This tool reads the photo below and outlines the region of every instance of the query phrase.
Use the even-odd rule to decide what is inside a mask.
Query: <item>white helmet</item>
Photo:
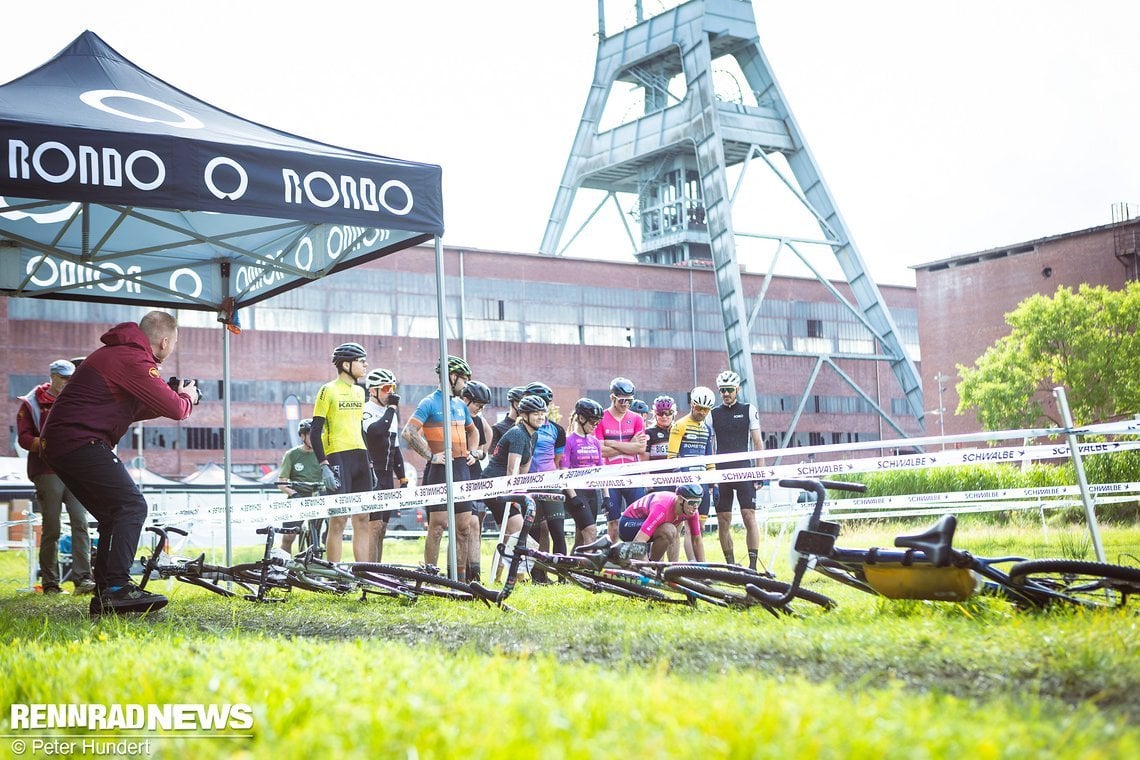
[[[377,368],[368,373],[365,379],[365,387],[368,389],[385,385],[392,385],[396,384],[396,378],[390,370],[381,368]]]
[[[716,385],[719,387],[732,387],[739,388],[741,384],[741,379],[738,374],[730,370],[725,370],[718,375],[716,379]]]
[[[712,390],[704,386],[697,386],[690,391],[690,406],[699,406],[711,409],[716,404],[716,399]]]

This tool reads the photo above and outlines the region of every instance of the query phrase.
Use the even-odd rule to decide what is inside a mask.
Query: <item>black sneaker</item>
[[[129,583],[114,591],[103,590],[96,592],[90,604],[89,611],[92,616],[111,613],[117,614],[155,611],[164,607],[168,601],[165,596],[144,591],[133,583]]]
[[[57,586],[44,586],[41,592],[45,595],[56,595],[62,593],[62,587],[55,585]]]

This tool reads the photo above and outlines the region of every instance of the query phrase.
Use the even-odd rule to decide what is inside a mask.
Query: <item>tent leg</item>
[[[452,427],[450,401],[451,391],[447,369],[447,351],[446,306],[443,251],[441,237],[437,235],[434,239],[435,243],[436,284],[437,296],[437,320],[439,340],[439,363],[440,375],[439,379],[442,398],[444,457],[446,492],[446,503],[448,519],[448,574],[450,578],[457,579],[456,516],[454,502],[454,476],[451,468],[452,454],[451,432]]]

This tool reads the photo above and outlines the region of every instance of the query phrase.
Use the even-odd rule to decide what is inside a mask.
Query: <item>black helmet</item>
[[[647,403],[639,399],[633,401],[630,406],[630,411],[637,414],[643,414],[648,413],[650,409]]]
[[[629,379],[622,377],[617,377],[612,380],[610,387],[611,394],[618,396],[632,396],[635,392],[635,385]]]
[[[478,403],[489,404],[491,400],[491,392],[488,386],[479,381],[471,380],[465,386],[461,393],[461,397],[470,399]]]
[[[340,345],[335,348],[332,354],[332,364],[338,364],[342,361],[350,361],[364,359],[367,357],[367,351],[358,343],[352,342],[348,342]]]
[[[524,391],[524,395],[534,395],[540,397],[548,404],[552,402],[553,398],[553,392],[550,387],[543,383],[535,381],[527,385]]]
[[[298,426],[298,435],[305,436],[310,432],[312,425],[312,418],[306,418],[299,421]]]
[[[526,386],[516,386],[509,389],[507,397],[510,402],[517,403],[526,395]]]
[[[461,357],[450,355],[447,358],[447,365],[448,375],[457,374],[464,376],[471,379],[472,373],[469,364]],[[440,367],[437,362],[436,369],[438,375]]]
[[[693,500],[703,498],[703,489],[701,485],[697,484],[682,484],[676,488],[676,493],[683,498]]]
[[[527,395],[522,398],[519,403],[519,412],[523,414],[535,412],[543,412],[547,411],[547,404],[541,397],[534,395]]]
[[[584,397],[579,399],[576,403],[574,408],[574,412],[581,420],[598,421],[603,417],[604,410],[601,404],[592,399]]]

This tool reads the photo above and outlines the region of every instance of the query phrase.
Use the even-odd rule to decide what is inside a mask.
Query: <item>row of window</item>
[[[711,294],[586,286],[528,281],[520,282],[467,277],[463,283],[464,300],[460,304],[458,278],[448,278],[448,314],[463,314],[462,331],[466,339],[568,345],[633,346],[672,349],[723,350],[724,331],[718,296]],[[245,328],[315,334],[337,333],[434,338],[437,334],[435,282],[431,275],[355,268],[285,293],[242,312],[242,323]],[[835,302],[784,301],[766,297],[751,327],[753,350],[874,354],[875,341],[860,319]],[[10,319],[112,323],[136,319],[146,310],[136,307],[14,298],[9,307]],[[893,309],[900,336],[914,359],[918,357],[917,311],[913,309]],[[215,325],[213,314],[182,312],[180,323],[191,327]]]

